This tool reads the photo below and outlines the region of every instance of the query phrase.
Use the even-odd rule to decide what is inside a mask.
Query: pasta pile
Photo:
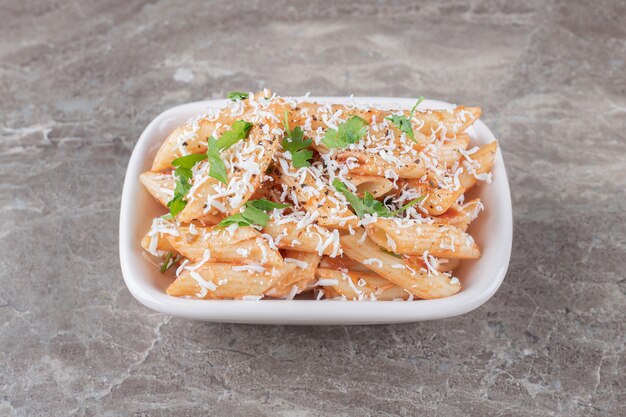
[[[442,298],[458,293],[462,282],[451,274],[463,259],[479,259],[481,251],[466,230],[483,207],[479,199],[464,201],[464,193],[481,181],[490,182],[498,142],[470,148],[470,137],[465,131],[480,115],[480,108],[459,106],[452,110],[419,110],[420,99],[411,110],[388,110],[355,104],[314,103],[306,96],[298,98],[279,97],[266,90],[256,93],[231,93],[228,106],[197,116],[173,131],[165,140],[154,158],[152,169],[139,177],[146,190],[170,212],[154,219],[141,244],[148,253],[159,258],[162,273],[174,265],[177,276],[165,292],[175,297],[258,300],[264,298],[293,299],[299,294],[309,293],[307,298],[353,300],[404,300]]]

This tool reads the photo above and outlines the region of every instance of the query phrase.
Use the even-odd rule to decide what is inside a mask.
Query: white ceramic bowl
[[[369,324],[411,322],[447,318],[467,313],[484,303],[496,292],[504,278],[509,264],[512,240],[512,209],[508,181],[502,156],[499,149],[495,158],[494,179],[491,184],[482,184],[469,192],[468,197],[480,196],[486,208],[468,230],[482,249],[482,257],[474,261],[464,261],[454,274],[461,279],[463,287],[459,293],[448,298],[407,302],[284,300],[245,301],[241,300],[198,300],[170,297],[163,292],[173,278],[171,271],[163,275],[142,253],[140,240],[149,228],[152,218],[166,212],[143,188],[139,181],[139,174],[148,169],[160,144],[173,129],[209,107],[222,107],[227,100],[212,100],[181,105],[167,110],[154,119],[140,136],[129,161],[122,195],[119,233],[121,266],[125,282],[133,296],[147,307],[159,312],[192,319],[219,322],[274,324]],[[411,108],[416,99],[364,97],[353,99],[361,104],[373,103],[384,107]],[[480,120],[469,130],[473,145],[482,145],[494,140],[494,136]],[[452,104],[426,99],[419,107],[435,109],[453,108]],[[346,99],[333,97],[311,97],[314,101],[340,103]]]

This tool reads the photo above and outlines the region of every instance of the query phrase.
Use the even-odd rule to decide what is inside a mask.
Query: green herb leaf
[[[392,211],[380,201],[375,199],[371,193],[366,192],[362,198],[351,192],[345,184],[337,178],[334,178],[332,185],[337,191],[343,194],[359,218],[363,218],[365,214],[376,215],[380,217],[391,217],[405,210],[415,204],[421,201],[425,197],[420,197],[406,204],[398,210]]]
[[[228,92],[227,98],[233,101],[244,100],[248,98],[249,96],[249,94],[244,92],[230,92],[229,94]]]
[[[268,214],[261,210],[252,206],[246,204],[242,212],[228,217],[223,219],[219,224],[218,222],[218,227],[225,227],[229,226],[233,224],[237,224],[240,226],[247,226],[258,225],[263,227],[266,226],[270,218]]]
[[[257,225],[263,227],[267,225],[270,219],[269,215],[265,212],[277,208],[284,208],[289,207],[289,205],[281,204],[264,199],[258,199],[256,200],[251,200],[245,203],[243,211],[237,214],[228,217],[222,220],[218,225],[220,227],[226,227],[233,224],[237,224],[240,226],[248,226]]]
[[[366,191],[363,198],[363,203],[365,206],[367,211],[371,214],[376,214],[380,217],[386,217],[390,215],[390,210],[381,202],[375,199],[373,195]]]
[[[253,126],[253,124],[243,120],[238,120],[233,123],[230,130],[224,132],[220,138],[217,142],[217,146],[219,149],[221,151],[229,148],[237,142],[247,138],[251,129]]]
[[[169,252],[165,259],[165,260],[163,264],[160,269],[160,272],[163,273],[170,267],[168,266],[173,255],[173,253],[171,252]]]
[[[426,196],[421,196],[407,203],[400,208],[392,212],[391,215],[395,215],[400,213],[404,211],[410,207],[422,201],[425,197]]]
[[[225,227],[229,226],[233,224],[237,224],[240,226],[248,226],[252,224],[246,218],[245,219],[241,213],[239,213],[225,218],[216,226],[221,227]]]
[[[352,207],[359,218],[363,218],[365,214],[369,212],[363,201],[356,194],[352,193],[344,183],[337,178],[335,178],[332,184],[335,189],[339,192],[343,194],[348,202]]]
[[[397,128],[403,132],[413,140],[415,141],[415,137],[411,121],[414,113],[419,104],[424,100],[424,96],[420,96],[415,104],[411,110],[410,114],[408,117],[404,115],[393,115],[386,118],[386,120],[390,120]]]
[[[266,226],[270,218],[268,214],[264,211],[258,208],[257,208],[250,204],[246,204],[243,212],[241,213],[246,220],[252,225]]]
[[[252,200],[247,202],[246,204],[254,207],[261,210],[267,211],[275,209],[280,209],[290,207],[290,205],[286,204],[277,203],[266,199],[258,199]]]
[[[186,205],[186,201],[182,200],[182,197],[180,198],[177,197],[168,202],[167,206],[170,210],[171,216],[175,216],[179,213],[184,209]]]
[[[185,156],[179,157],[172,161],[172,165],[175,167],[179,167],[187,169],[191,169],[196,163],[201,161],[207,159],[207,155],[203,154],[191,154]]]
[[[165,259],[165,260],[163,264],[160,269],[160,273],[164,273],[169,269],[181,259],[180,255],[177,255],[173,260],[172,258],[174,254],[175,253],[169,252]]]
[[[170,213],[166,213],[168,214],[165,214],[159,217],[162,219],[165,220],[172,220],[173,218],[172,214]]]
[[[208,147],[207,151],[208,161],[210,165],[209,168],[209,176],[214,178],[223,183],[226,184],[228,183],[228,178],[225,165],[221,158],[220,151],[217,144],[217,140],[212,136],[208,140]]]
[[[291,130],[290,129],[288,121],[288,114],[285,110],[284,118],[285,132],[285,136],[282,141],[282,146],[285,151],[289,151],[292,157],[292,163],[295,168],[298,168],[310,166],[310,160],[314,154],[308,147],[313,143],[311,139],[303,139],[304,133],[300,127],[298,126]]]
[[[358,116],[352,116],[345,122],[338,125],[338,129],[328,129],[322,141],[328,148],[343,148],[351,144],[356,143],[364,137],[367,132],[368,123],[362,118]]]
[[[419,105],[420,104],[425,100],[425,98],[424,96],[420,96],[417,101],[416,103],[411,110],[411,118],[412,116]]]
[[[191,169],[189,169],[182,167],[180,167],[175,170],[174,175],[177,179],[174,190],[175,199],[177,196],[184,197],[191,187],[190,181],[192,177],[192,173]]]
[[[393,115],[385,118],[386,120],[390,120],[397,128],[403,132],[412,139],[415,139],[410,118],[409,118],[404,115]]]
[[[183,160],[180,164],[186,166],[180,166],[173,172],[176,179],[173,198],[168,202],[167,207],[170,208],[170,214],[175,217],[179,212],[183,210],[186,205],[186,201],[183,199],[191,188],[191,184],[190,181],[192,177],[192,172],[190,168],[186,168],[189,160]]]
[[[170,208],[170,215],[173,217],[183,210],[186,205],[186,201],[183,199],[186,195],[191,187],[192,169],[197,162],[207,159],[207,154],[192,154],[177,158],[171,163],[177,169],[173,172],[176,179],[173,198],[168,202],[167,207]]]

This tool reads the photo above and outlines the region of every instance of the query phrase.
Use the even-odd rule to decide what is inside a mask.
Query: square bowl
[[[447,318],[467,313],[487,301],[497,290],[505,277],[509,262],[512,242],[512,211],[509,185],[501,152],[499,148],[495,158],[492,184],[479,184],[467,193],[467,197],[480,197],[486,208],[471,225],[469,231],[481,249],[481,259],[463,262],[454,274],[461,280],[462,288],[458,294],[446,298],[405,302],[384,301],[286,300],[247,301],[243,300],[209,300],[178,298],[166,295],[165,288],[174,279],[171,273],[162,274],[144,254],[139,242],[150,227],[152,218],[164,214],[165,210],[143,189],[138,176],[150,168],[152,160],[162,142],[172,130],[208,108],[223,107],[227,100],[213,100],[190,103],[171,108],[158,115],[144,130],[134,148],[127,168],[121,203],[119,233],[119,246],[121,267],[126,285],[136,299],[149,308],[159,312],[190,319],[219,322],[271,324],[377,324],[411,322]],[[374,104],[383,108],[397,108],[410,109],[416,100],[401,98],[361,97],[350,99],[360,104]],[[470,146],[483,145],[496,139],[490,131],[479,119],[467,131],[472,138]],[[453,104],[432,100],[426,100],[420,104],[420,109],[452,109]],[[335,97],[310,97],[315,102],[344,103],[347,99]]]

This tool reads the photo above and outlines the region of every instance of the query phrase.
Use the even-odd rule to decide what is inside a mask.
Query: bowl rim
[[[142,188],[138,178],[149,152],[156,150],[164,138],[152,137],[158,126],[172,119],[185,120],[200,113],[208,107],[219,107],[226,103],[226,99],[191,102],[167,109],[154,118],[143,131],[135,145],[128,163],[120,206],[119,237],[119,252],[121,268],[124,280],[130,292],[140,303],[155,311],[189,319],[218,322],[270,324],[374,324],[412,322],[453,317],[467,313],[477,308],[493,296],[500,286],[507,272],[511,254],[513,230],[512,209],[509,185],[503,158],[499,146],[493,167],[497,173],[491,186],[497,184],[500,189],[498,196],[501,219],[497,229],[499,241],[498,263],[489,282],[471,291],[464,288],[457,294],[446,298],[408,302],[361,302],[322,300],[264,300],[260,302],[241,300],[201,300],[171,297],[149,283],[139,267],[137,262],[148,262],[141,254],[142,250],[133,233],[133,207],[141,198]],[[410,108],[415,102],[415,98],[377,97],[311,97],[308,99],[321,102],[340,103],[350,99],[362,103],[375,103],[382,106],[395,104],[403,108]],[[486,136],[488,143],[496,138],[480,119],[473,124],[476,135]],[[423,109],[453,108],[451,103],[427,99],[419,107]],[[488,262],[484,257],[477,261]]]

